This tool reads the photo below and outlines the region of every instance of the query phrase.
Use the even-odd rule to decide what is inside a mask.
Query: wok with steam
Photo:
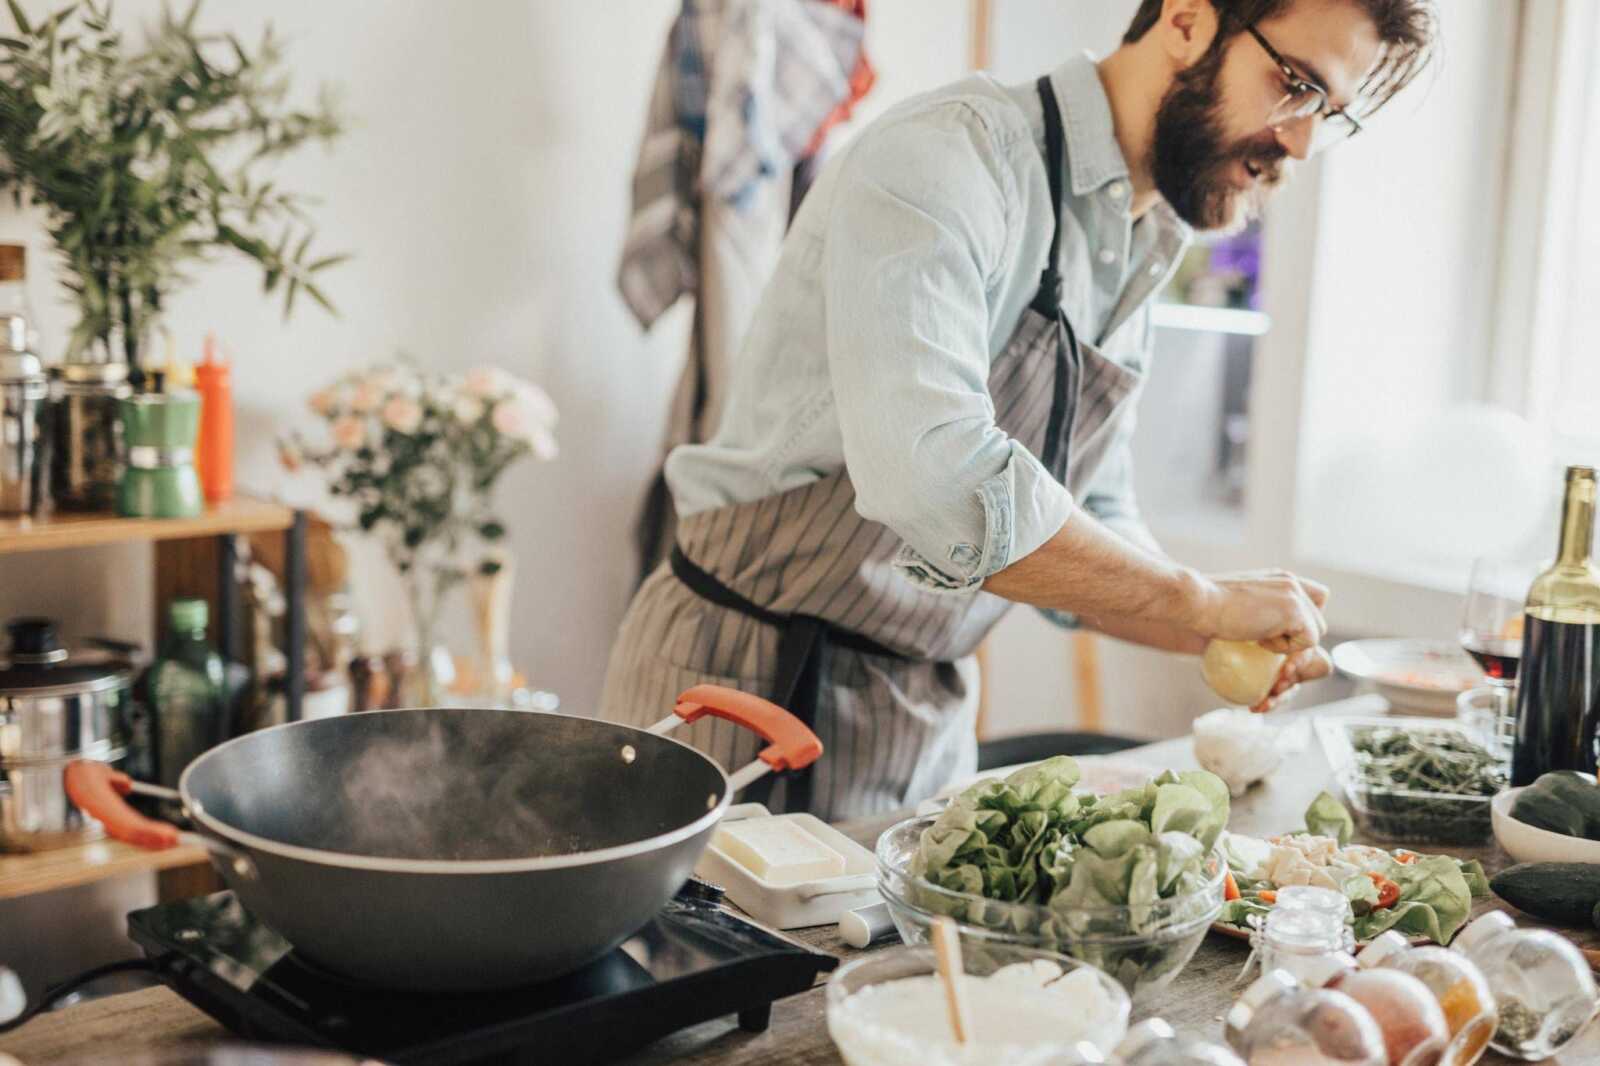
[[[178,793],[198,832],[189,834],[136,813],[121,796],[129,791],[158,792],[96,762],[74,762],[66,772],[68,793],[116,839],[150,848],[173,847],[181,838],[207,847],[218,870],[245,906],[320,966],[379,985],[431,989],[502,987],[560,975],[598,958],[646,923],[683,884],[734,794],[770,770],[801,769],[821,755],[821,743],[797,718],[765,700],[730,689],[702,685],[680,695],[671,715],[647,730],[559,714],[464,708],[377,711],[281,725],[230,740],[196,759],[182,774]],[[749,727],[771,743],[732,777],[696,749],[661,735],[708,714]]]

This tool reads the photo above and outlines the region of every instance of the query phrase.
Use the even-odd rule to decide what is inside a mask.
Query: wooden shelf
[[[0,519],[0,555],[15,553],[95,546],[135,541],[152,541],[198,538],[230,533],[247,533],[288,530],[293,522],[293,511],[286,506],[239,495],[226,502],[209,507],[196,518],[172,519],[124,518],[109,514],[57,513],[38,518],[28,517]]]
[[[0,900],[86,884],[109,878],[195,865],[208,861],[205,849],[197,846],[180,846],[159,851],[149,851],[115,841],[105,840],[88,844],[28,854],[0,854]]]

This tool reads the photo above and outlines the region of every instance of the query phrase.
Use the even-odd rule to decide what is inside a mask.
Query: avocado
[[[1517,864],[1496,874],[1489,883],[1493,892],[1508,903],[1531,915],[1557,924],[1578,926],[1595,924],[1595,916],[1600,905],[1600,864],[1553,862]]]

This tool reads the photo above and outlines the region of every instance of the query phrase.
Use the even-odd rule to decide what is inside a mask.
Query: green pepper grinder
[[[203,509],[203,497],[193,458],[200,411],[199,397],[194,391],[144,392],[119,400],[127,459],[118,492],[118,512],[129,517],[175,518],[199,516]]]

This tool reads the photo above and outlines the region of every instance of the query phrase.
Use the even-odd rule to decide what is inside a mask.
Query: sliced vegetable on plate
[[[1231,935],[1245,935],[1275,905],[1277,889],[1291,885],[1314,885],[1340,891],[1351,904],[1352,933],[1359,944],[1390,930],[1446,945],[1470,914],[1473,899],[1488,894],[1489,886],[1480,864],[1441,855],[1420,855],[1414,852],[1348,844],[1354,826],[1349,814],[1333,797],[1324,792],[1307,808],[1307,831],[1262,839],[1227,832],[1218,843],[1238,890],[1238,898],[1226,902],[1215,928]]]

